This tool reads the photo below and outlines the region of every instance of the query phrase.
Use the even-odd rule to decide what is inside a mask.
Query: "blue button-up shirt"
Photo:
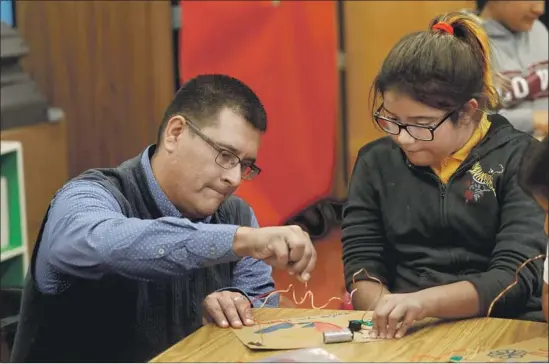
[[[146,174],[148,188],[164,217],[148,220],[126,217],[112,194],[98,183],[82,180],[69,182],[58,192],[52,202],[40,245],[36,262],[36,284],[43,293],[55,294],[67,289],[75,277],[87,279],[98,279],[109,273],[119,274],[135,280],[152,280],[163,277],[184,275],[189,270],[231,261],[238,261],[234,269],[232,285],[228,290],[238,290],[253,299],[274,289],[271,267],[263,262],[249,257],[239,258],[231,251],[237,225],[209,224],[210,218],[196,223],[184,218],[163,192],[153,174],[149,158],[149,147],[142,154],[141,162]],[[278,296],[267,302],[266,306],[278,306]],[[252,209],[252,226],[257,227],[258,223]],[[254,306],[260,305],[262,300],[254,300]]]

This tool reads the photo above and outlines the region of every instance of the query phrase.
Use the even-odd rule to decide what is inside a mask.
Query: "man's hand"
[[[203,303],[204,313],[206,322],[214,321],[219,326],[225,328],[230,326],[234,328],[240,328],[244,325],[249,326],[254,324],[251,311],[251,305],[248,299],[240,293],[228,291],[219,291],[211,294],[206,297]]]
[[[372,318],[373,327],[372,332],[373,336],[386,339],[397,338],[404,336],[409,327],[417,320],[421,320],[428,316],[428,307],[424,296],[418,293],[398,294],[390,294],[383,297],[377,305]]]
[[[273,227],[257,228],[241,227],[237,230],[233,244],[233,250],[236,255],[243,256],[249,256],[253,258],[265,261],[269,265],[289,271],[292,274],[296,274],[301,281],[308,281],[316,263],[316,251],[310,239],[309,235],[298,226],[282,226],[280,227]]]

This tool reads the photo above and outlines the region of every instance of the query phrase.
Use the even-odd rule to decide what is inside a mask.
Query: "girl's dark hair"
[[[477,99],[481,108],[496,109],[498,105],[498,95],[493,83],[489,39],[481,24],[469,14],[458,12],[451,12],[433,19],[426,31],[415,32],[404,37],[394,46],[385,59],[381,68],[372,85],[373,96],[371,101],[373,111],[385,91],[392,90],[402,93],[421,103],[438,109],[451,111],[463,105],[472,98]],[[440,22],[446,23],[453,28],[453,35],[443,30],[433,30],[432,26]],[[452,121],[457,121],[457,112]]]
[[[488,0],[476,0],[476,4],[477,10],[478,12],[482,11],[486,4],[487,4]]]
[[[533,143],[524,155],[522,159],[521,167],[519,171],[519,183],[523,189],[531,195],[545,198],[549,198],[549,141],[547,136],[543,141]]]

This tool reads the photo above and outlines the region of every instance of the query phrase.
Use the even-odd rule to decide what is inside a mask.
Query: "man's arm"
[[[264,299],[258,299],[258,297],[263,296],[274,290],[275,286],[272,276],[272,268],[262,261],[249,257],[243,257],[236,265],[233,272],[233,279],[232,286],[221,290],[239,291],[248,298],[254,307],[259,307],[264,303]],[[269,307],[274,308],[279,306],[279,293],[271,295],[264,307]],[[251,207],[251,227],[258,228],[259,226],[255,215]]]
[[[383,295],[390,293],[387,288],[388,282],[387,258],[385,252],[386,239],[381,219],[381,215],[377,193],[373,187],[370,180],[374,174],[369,172],[363,159],[360,154],[355,164],[348,194],[348,199],[343,211],[342,232],[343,258],[346,286],[348,291],[358,288],[357,292],[353,295],[353,305],[355,309],[362,310],[375,307],[375,302],[379,294],[379,284],[372,281],[363,273],[356,275],[354,279],[357,283],[353,286],[353,275],[364,268],[370,276],[380,279],[384,284]]]
[[[37,276],[39,286],[47,291],[55,290],[52,280],[57,278],[47,270],[49,264],[57,274],[88,279],[98,279],[108,273],[114,273],[141,280],[151,280],[159,277],[183,275],[190,269],[210,266],[224,262],[234,261],[241,259],[232,252],[233,241],[237,226],[229,225],[193,223],[187,219],[170,217],[151,220],[124,217],[116,200],[106,189],[97,183],[80,181],[68,184],[57,195],[52,203],[38,255],[37,268]]]
[[[429,314],[434,317],[447,318],[456,318],[469,317],[478,315],[485,316],[492,301],[508,286],[514,281],[516,271],[520,265],[528,259],[544,253],[546,238],[544,232],[544,215],[543,211],[532,198],[525,194],[517,183],[516,168],[509,167],[511,173],[501,194],[500,229],[495,239],[495,243],[489,268],[486,272],[467,276],[463,281],[448,285],[430,288],[417,293],[426,298],[429,308]],[[537,261],[529,264],[521,270],[517,285],[503,296],[495,305],[491,315],[509,315],[522,310],[530,298],[540,288],[541,272],[541,262]]]

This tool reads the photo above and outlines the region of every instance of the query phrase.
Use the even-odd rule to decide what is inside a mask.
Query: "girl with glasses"
[[[389,52],[373,84],[374,121],[389,135],[366,145],[359,151],[355,164],[342,223],[343,258],[348,291],[357,290],[353,296],[354,309],[373,310],[373,333],[380,338],[402,337],[415,320],[432,317],[453,319],[488,315],[502,317],[541,320],[541,263],[536,262],[521,271],[519,283],[490,309],[491,303],[505,287],[513,282],[516,268],[524,261],[543,252],[546,239],[543,232],[544,215],[534,200],[519,187],[516,176],[523,152],[535,140],[528,134],[518,131],[503,117],[497,114],[489,115],[483,111],[497,108],[499,101],[493,83],[487,35],[479,24],[467,14],[455,12],[434,19],[427,30],[406,35]],[[382,295],[372,277],[383,281]],[[364,268],[368,274],[354,274]]]

